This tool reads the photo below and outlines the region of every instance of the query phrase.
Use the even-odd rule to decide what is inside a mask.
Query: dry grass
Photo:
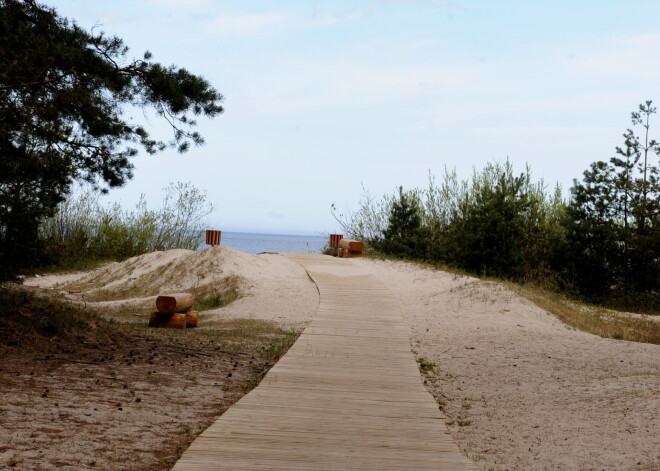
[[[158,269],[145,276],[139,277],[111,288],[96,288],[97,284],[93,280],[85,284],[74,284],[65,289],[77,289],[87,292],[84,299],[90,302],[117,301],[161,295],[162,279],[159,275],[162,270]],[[209,309],[226,305],[241,297],[240,288],[242,277],[234,275],[206,284],[185,288],[185,291],[191,291],[201,304],[197,305],[197,309]],[[161,279],[161,283],[154,282]],[[162,271],[166,271],[166,266]]]
[[[160,335],[170,338],[178,338],[184,342],[192,335],[197,343],[219,346],[224,350],[235,353],[257,353],[268,358],[278,358],[293,344],[299,333],[283,329],[270,322],[256,319],[224,319],[211,321],[204,314],[200,314],[200,325],[204,325],[195,329],[155,329],[147,327],[146,319],[123,324],[124,328],[135,333],[158,337]],[[274,352],[280,352],[280,355],[275,355]]]
[[[554,315],[564,323],[583,331],[607,338],[654,344],[660,344],[660,320],[647,315],[624,313],[606,309],[601,307],[588,305],[573,301],[561,295],[542,288],[529,285],[520,285],[512,283],[506,283],[513,291]]]
[[[213,259],[205,259],[197,253],[193,253],[190,257],[169,261],[154,259],[153,254],[147,254],[118,263],[111,263],[93,273],[92,275],[60,287],[65,290],[78,290],[86,293],[86,300],[92,302],[124,300],[160,295],[163,287],[181,286],[181,280],[188,280],[181,290],[190,291],[199,291],[198,295],[209,296],[216,294],[211,287],[216,286],[222,291],[237,290],[241,277],[231,276],[218,280],[209,275],[219,271],[220,261]],[[144,266],[147,261],[154,265],[144,273]]]
[[[594,334],[602,337],[643,343],[660,344],[660,316],[619,312],[598,306],[589,305],[570,299],[563,295],[532,284],[523,284],[491,278],[473,279],[478,276],[461,270],[446,266],[417,261],[405,261],[422,267],[440,270],[451,273],[455,276],[468,276],[472,279],[452,289],[450,291],[482,302],[491,303],[516,295],[522,296],[553,315],[566,324],[579,330]],[[368,256],[375,259],[400,261],[402,259],[375,253]],[[493,290],[497,292],[498,297],[493,297]]]
[[[242,277],[234,275],[232,276],[224,277],[221,281],[196,287],[189,291],[195,296],[195,304],[193,309],[201,311],[213,309],[226,306],[243,296],[240,287],[243,281]]]
[[[193,329],[155,329],[146,327],[147,317],[133,317],[120,323],[107,320],[51,291],[0,284],[0,300],[7,309],[0,325],[0,393],[6,398],[0,407],[0,442],[12,446],[0,446],[0,469],[60,469],[66,461],[66,469],[104,469],[112,471],[131,469],[162,471],[169,469],[199,431],[203,430],[228,407],[256,385],[280,356],[293,344],[298,334],[266,321],[246,319],[202,320],[205,327]]]

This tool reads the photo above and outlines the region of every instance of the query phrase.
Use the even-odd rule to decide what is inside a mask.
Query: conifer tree
[[[424,244],[422,232],[422,222],[419,203],[413,196],[408,194],[403,191],[403,187],[399,187],[399,199],[393,201],[391,206],[387,228],[383,232],[383,238],[376,247],[386,253],[409,258],[424,258]]]
[[[183,153],[192,144],[201,145],[204,139],[194,130],[194,115],[215,116],[222,112],[222,96],[206,80],[183,69],[154,62],[148,52],[139,59],[128,59],[128,49],[121,39],[98,32],[87,32],[52,9],[33,0],[0,0],[0,279],[9,278],[21,268],[35,263],[38,250],[36,243],[39,221],[53,213],[56,206],[66,196],[74,180],[86,180],[102,190],[122,185],[133,176],[131,160],[141,148],[150,154],[171,147]],[[144,127],[127,119],[125,114],[134,109],[141,110],[152,109],[172,126],[172,138],[167,142],[152,139]]]
[[[660,185],[657,158],[660,153],[660,147],[656,141],[650,138],[650,117],[657,112],[651,101],[647,101],[631,114],[633,126],[641,126],[643,130],[642,137],[630,128],[623,134],[625,146],[616,148],[616,155],[607,162],[601,161],[592,163],[589,170],[585,171],[582,182],[574,181],[571,201],[568,208],[567,235],[572,261],[569,268],[578,289],[583,294],[600,300],[612,296],[621,297],[627,302],[641,293],[651,293],[660,289]]]

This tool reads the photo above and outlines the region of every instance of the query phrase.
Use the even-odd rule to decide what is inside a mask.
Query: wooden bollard
[[[208,245],[215,246],[219,246],[221,241],[221,231],[219,230],[206,230],[206,244]]]
[[[156,298],[156,306],[159,311],[151,312],[148,325],[151,327],[176,328],[198,327],[199,312],[191,309],[194,303],[194,296],[190,293],[176,293],[168,295],[161,295]]]
[[[341,234],[330,234],[329,237],[329,246],[332,248],[338,248],[339,246],[339,242],[343,239],[343,235]]]
[[[350,239],[343,239],[339,241],[339,247],[341,247],[345,249],[350,251],[361,252],[364,250],[364,244],[363,242]]]
[[[186,328],[190,328],[199,326],[198,325],[199,315],[198,311],[189,310],[185,312],[186,320]]]

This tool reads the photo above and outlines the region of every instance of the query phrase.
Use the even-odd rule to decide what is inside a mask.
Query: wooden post
[[[209,245],[213,246],[220,245],[221,237],[221,231],[219,230],[206,230],[206,244]]]
[[[343,235],[341,234],[330,234],[329,237],[329,246],[333,248],[337,248],[339,245],[339,241],[343,239]]]

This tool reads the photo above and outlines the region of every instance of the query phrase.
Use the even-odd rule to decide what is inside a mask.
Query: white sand
[[[361,269],[369,269],[398,296],[417,355],[437,364],[437,375],[429,377],[428,388],[443,402],[450,430],[463,450],[487,470],[660,470],[660,346],[605,339],[569,328],[549,314],[516,295],[503,286],[409,264],[360,259],[353,262]]]
[[[436,373],[427,377],[429,388],[442,404],[450,430],[461,448],[485,470],[660,470],[660,346],[605,339],[572,329],[503,286],[400,262],[355,259],[340,261],[340,272],[371,272],[385,283],[398,298],[417,356],[436,364]],[[206,312],[214,316],[247,317],[275,321],[290,327],[303,327],[318,309],[318,291],[300,266],[276,254],[251,255],[220,247],[197,252],[177,251],[149,254],[88,273],[58,278],[54,276],[27,280],[30,285],[70,287],[77,283],[89,290],[132,287],[135,283],[154,283],[160,292],[185,290],[196,285],[217,283],[227,276],[238,276],[244,297],[224,308]],[[176,268],[174,277],[163,274],[163,267]]]
[[[81,294],[67,295],[71,300],[86,300],[89,305],[99,308],[109,308],[149,312],[155,307],[154,300],[158,294],[190,291],[194,288],[210,288],[222,285],[227,278],[234,278],[243,297],[222,308],[204,311],[205,319],[234,317],[241,318],[262,319],[279,323],[285,328],[298,329],[306,325],[318,309],[318,290],[303,268],[282,256],[275,254],[252,255],[226,247],[213,247],[201,251],[177,250],[149,253],[118,263],[112,263],[88,272],[62,274],[26,279],[26,285],[65,291],[80,290]],[[90,298],[105,296],[108,291],[112,300],[89,302]],[[134,293],[123,298],[123,292]]]

